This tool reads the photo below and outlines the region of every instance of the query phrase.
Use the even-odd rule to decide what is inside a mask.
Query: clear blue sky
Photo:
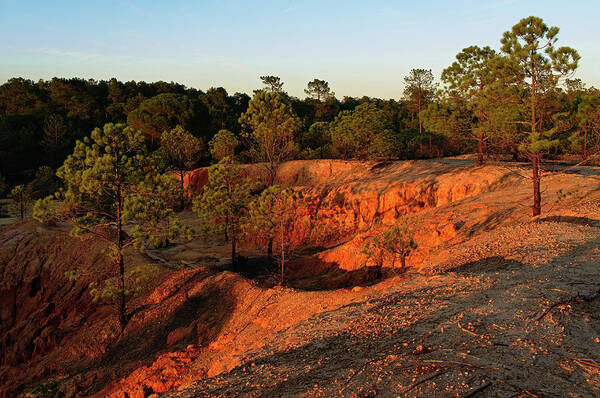
[[[259,75],[273,74],[281,77],[289,94],[303,96],[303,89],[308,81],[317,78],[327,80],[338,97],[367,95],[385,98],[400,98],[403,87],[403,78],[411,68],[432,68],[436,78],[462,48],[474,44],[498,47],[500,36],[522,17],[533,15],[542,17],[548,25],[560,26],[559,44],[573,46],[583,56],[576,76],[590,85],[600,86],[600,2],[596,0],[548,1],[527,0],[333,1],[298,1],[282,0],[222,1],[84,0],[0,0],[0,82],[19,76],[36,80],[55,76],[103,79],[115,77],[121,80],[175,81],[201,89],[222,85],[230,92],[241,91],[249,93],[260,86]]]

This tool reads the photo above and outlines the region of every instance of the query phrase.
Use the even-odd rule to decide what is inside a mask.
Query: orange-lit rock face
[[[208,183],[208,168],[201,168],[185,173],[184,176],[184,185],[190,192],[197,193],[201,193],[202,187]]]
[[[335,160],[287,161],[281,165],[276,176],[276,183],[302,190],[308,205],[308,214],[301,218],[301,223],[311,222],[316,228],[313,244],[325,246],[344,244],[318,255],[319,260],[328,263],[336,263],[344,270],[354,270],[366,265],[366,258],[361,253],[365,238],[393,225],[399,217],[421,213],[487,192],[494,184],[498,185],[510,173],[504,168],[468,168],[459,161],[436,162],[432,161],[398,162],[382,165],[370,163]],[[424,252],[456,237],[458,233],[455,224],[441,219],[422,222],[416,229],[416,235],[419,239],[419,251]],[[248,174],[258,179],[265,173],[262,165],[247,165]],[[199,169],[191,173],[197,181],[207,181],[206,169]],[[414,255],[413,260],[420,256]]]

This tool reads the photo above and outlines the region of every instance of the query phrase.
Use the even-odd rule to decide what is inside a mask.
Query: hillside
[[[69,396],[87,395],[140,397],[170,390],[167,396],[399,396],[469,396],[476,393],[487,396],[592,396],[600,394],[599,256],[600,222],[597,168],[586,168],[551,171],[544,179],[544,218],[530,219],[528,171],[515,165],[501,164],[475,167],[465,158],[378,164],[324,160],[287,162],[278,170],[277,182],[302,189],[317,209],[324,225],[337,232],[322,243],[322,250],[309,250],[296,259],[285,287],[276,287],[268,276],[248,270],[241,275],[228,270],[227,248],[221,238],[198,236],[194,241],[134,256],[127,266],[155,262],[162,270],[130,305],[133,316],[123,335],[118,336],[116,315],[110,306],[93,304],[84,286],[110,273],[100,242],[81,241],[67,235],[68,225],[44,227],[30,220],[0,229],[0,322],[0,385],[5,396],[31,391],[37,383],[56,380],[57,389]],[[419,214],[418,249],[409,259],[409,272],[401,274],[386,270],[384,279],[376,280],[359,251],[365,238],[393,223],[402,214]],[[69,281],[64,274],[75,262],[92,271],[79,281]],[[206,171],[198,170],[190,178],[201,182]],[[257,254],[247,249],[244,255],[259,262]],[[183,218],[193,225],[195,217],[185,211]]]

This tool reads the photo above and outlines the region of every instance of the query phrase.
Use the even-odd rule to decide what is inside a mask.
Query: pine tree
[[[405,83],[404,98],[408,104],[413,116],[419,118],[419,133],[422,134],[422,122],[419,117],[420,113],[427,104],[430,103],[435,92],[435,86],[433,83],[434,78],[431,70],[423,69],[412,69],[409,75],[404,78]]]
[[[161,136],[161,142],[160,153],[169,168],[177,172],[180,180],[180,203],[181,209],[185,208],[185,203],[186,193],[184,185],[184,178],[187,172],[197,164],[204,146],[202,141],[185,130],[182,126],[178,125],[174,129],[163,132]]]
[[[290,106],[280,94],[267,92],[257,92],[249,104],[247,111],[241,115],[239,122],[245,130],[245,134],[249,137],[256,146],[256,160],[265,161],[268,174],[268,184],[273,184],[277,170],[281,162],[290,158],[297,150],[294,139],[300,128],[300,121]]]
[[[277,93],[283,93],[283,88],[282,88],[284,84],[279,77],[270,75],[266,75],[268,76],[260,76],[262,83],[266,86],[265,90],[268,92]]]
[[[168,194],[172,189],[168,186],[174,182],[172,177],[158,175],[146,151],[144,136],[142,132],[122,124],[108,123],[102,129],[98,128],[82,141],[77,141],[73,152],[59,169],[56,175],[64,181],[66,189],[55,195],[63,200],[63,206],[57,207],[52,205],[52,197],[48,197],[37,202],[34,209],[34,217],[42,222],[54,218],[69,220],[72,224],[72,233],[79,236],[90,234],[109,242],[117,270],[119,322],[123,330],[127,323],[126,296],[124,252],[127,247],[134,246],[141,250],[148,244],[161,246],[178,237],[191,238],[192,230],[182,225],[172,209],[167,206]],[[126,224],[134,225],[129,234],[123,232]]]
[[[400,260],[401,270],[406,270],[406,258],[418,247],[413,237],[415,220],[409,217],[402,217],[389,229],[372,237],[366,241],[363,247],[363,253],[367,255],[371,260],[375,262],[375,266],[381,268],[387,255],[391,258],[391,264],[394,268],[397,255]]]
[[[290,188],[283,188],[277,185],[273,185],[265,190],[254,200],[249,205],[248,221],[245,228],[248,241],[268,252],[272,250],[272,254],[278,262],[280,273],[280,285],[284,282],[286,265],[294,250],[298,249],[310,237],[311,231],[310,224],[301,222],[306,205],[300,192],[297,192]]]
[[[236,268],[238,263],[237,258],[237,246],[243,234],[242,226],[247,216],[249,203],[251,199],[251,192],[255,185],[247,176],[244,169],[240,165],[233,162],[231,158],[225,157],[217,164],[209,167],[208,182],[203,188],[202,194],[193,200],[193,210],[198,216],[205,231],[216,233],[225,233],[231,244],[232,267]]]
[[[235,155],[236,150],[240,144],[240,143],[236,136],[231,132],[227,130],[223,129],[218,131],[215,135],[209,142],[209,150],[214,159],[220,161],[226,157],[233,159]]]
[[[329,87],[329,83],[323,80],[315,79],[308,83],[307,87],[304,91],[306,95],[314,99],[319,102],[323,101],[335,96],[335,92],[334,94]]]
[[[582,97],[577,109],[576,118],[577,125],[579,129],[570,139],[573,143],[578,143],[581,148],[583,158],[586,159],[589,153],[589,149],[593,144],[597,144],[598,137],[600,134],[600,93],[590,93]]]
[[[560,79],[570,76],[576,70],[580,57],[575,49],[568,47],[555,47],[558,37],[559,27],[548,27],[541,18],[531,16],[523,19],[513,26],[511,30],[504,33],[502,40],[502,50],[507,58],[506,67],[504,73],[511,74],[516,81],[516,85],[528,94],[521,101],[523,115],[529,114],[529,120],[520,122],[529,126],[529,130],[522,138],[518,149],[529,157],[532,167],[533,193],[533,203],[532,210],[533,216],[541,215],[540,164],[542,153],[557,144],[551,128],[544,129],[543,121],[539,113],[542,108],[543,94],[555,88]]]
[[[483,165],[485,147],[496,122],[494,108],[503,105],[498,102],[493,94],[494,87],[498,80],[492,72],[491,64],[493,59],[497,56],[496,52],[489,47],[472,46],[462,50],[456,57],[456,61],[442,72],[442,81],[447,85],[448,93],[448,101],[452,106],[451,118],[463,121],[459,134],[466,133],[477,141],[477,165]]]
[[[16,209],[20,216],[20,219],[23,220],[28,207],[32,201],[33,197],[32,193],[28,186],[22,185],[18,185],[12,188],[10,193],[10,197],[13,201],[15,205]]]
[[[44,134],[42,141],[42,145],[47,152],[51,153],[54,166],[61,153],[67,145],[66,139],[67,129],[64,118],[58,114],[52,114],[45,121],[43,130]]]

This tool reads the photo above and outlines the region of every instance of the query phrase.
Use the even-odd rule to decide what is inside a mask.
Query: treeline
[[[105,124],[126,122],[131,126],[142,130],[151,144],[157,146],[161,133],[180,125],[204,142],[204,149],[198,159],[198,165],[210,163],[210,158],[206,144],[220,130],[225,129],[240,137],[241,132],[240,115],[247,110],[250,97],[243,93],[229,94],[224,88],[212,88],[202,91],[174,83],[121,82],[115,79],[103,81],[55,78],[49,81],[41,80],[37,82],[20,78],[14,78],[0,86],[0,174],[12,184],[25,182],[32,179],[41,165],[56,169],[73,149],[75,141],[89,135],[94,128]],[[263,76],[264,88],[256,90],[255,94],[262,91],[277,92],[293,111],[300,123],[294,137],[297,145],[292,156],[296,158],[320,158],[327,157],[364,158],[380,152],[390,156],[409,158],[441,155],[444,151],[431,146],[423,147],[422,142],[436,142],[418,135],[418,110],[407,100],[397,101],[365,97],[337,99],[329,89],[327,82],[316,79],[307,85],[307,98],[302,99],[290,96],[284,91],[282,82],[275,76]],[[359,151],[354,150],[348,141],[356,138],[362,141],[381,131],[386,131],[398,141],[398,147],[392,151],[374,147],[366,153],[362,142],[358,143]],[[331,147],[330,129],[336,126],[340,137],[337,147]],[[344,137],[342,130],[354,129],[350,136]],[[353,117],[353,111],[358,107],[358,111]]]
[[[600,144],[600,91],[572,78],[580,57],[575,49],[557,46],[558,28],[547,26],[540,18],[528,17],[503,34],[500,50],[474,46],[463,49],[456,57],[456,61],[442,72],[440,86],[429,69],[414,69],[404,78],[405,88],[400,100],[385,100],[371,97],[337,99],[326,81],[315,79],[307,84],[305,99],[287,95],[284,84],[278,76],[261,76],[263,87],[255,90],[252,98],[244,93],[229,94],[223,87],[201,91],[174,83],[157,83],[58,79],[36,82],[16,78],[0,86],[0,177],[12,185],[33,180],[41,187],[53,178],[54,171],[73,149],[75,141],[89,135],[93,128],[108,123],[125,123],[142,132],[151,149],[159,148],[161,134],[178,126],[199,139],[199,148],[188,168],[213,162],[209,144],[220,131],[219,141],[230,133],[238,143],[233,154],[242,162],[265,161],[273,166],[287,159],[335,158],[350,159],[415,159],[477,152],[479,165],[491,157],[503,156],[531,162],[534,182],[539,185],[540,161],[549,158],[588,158],[596,154]]]

